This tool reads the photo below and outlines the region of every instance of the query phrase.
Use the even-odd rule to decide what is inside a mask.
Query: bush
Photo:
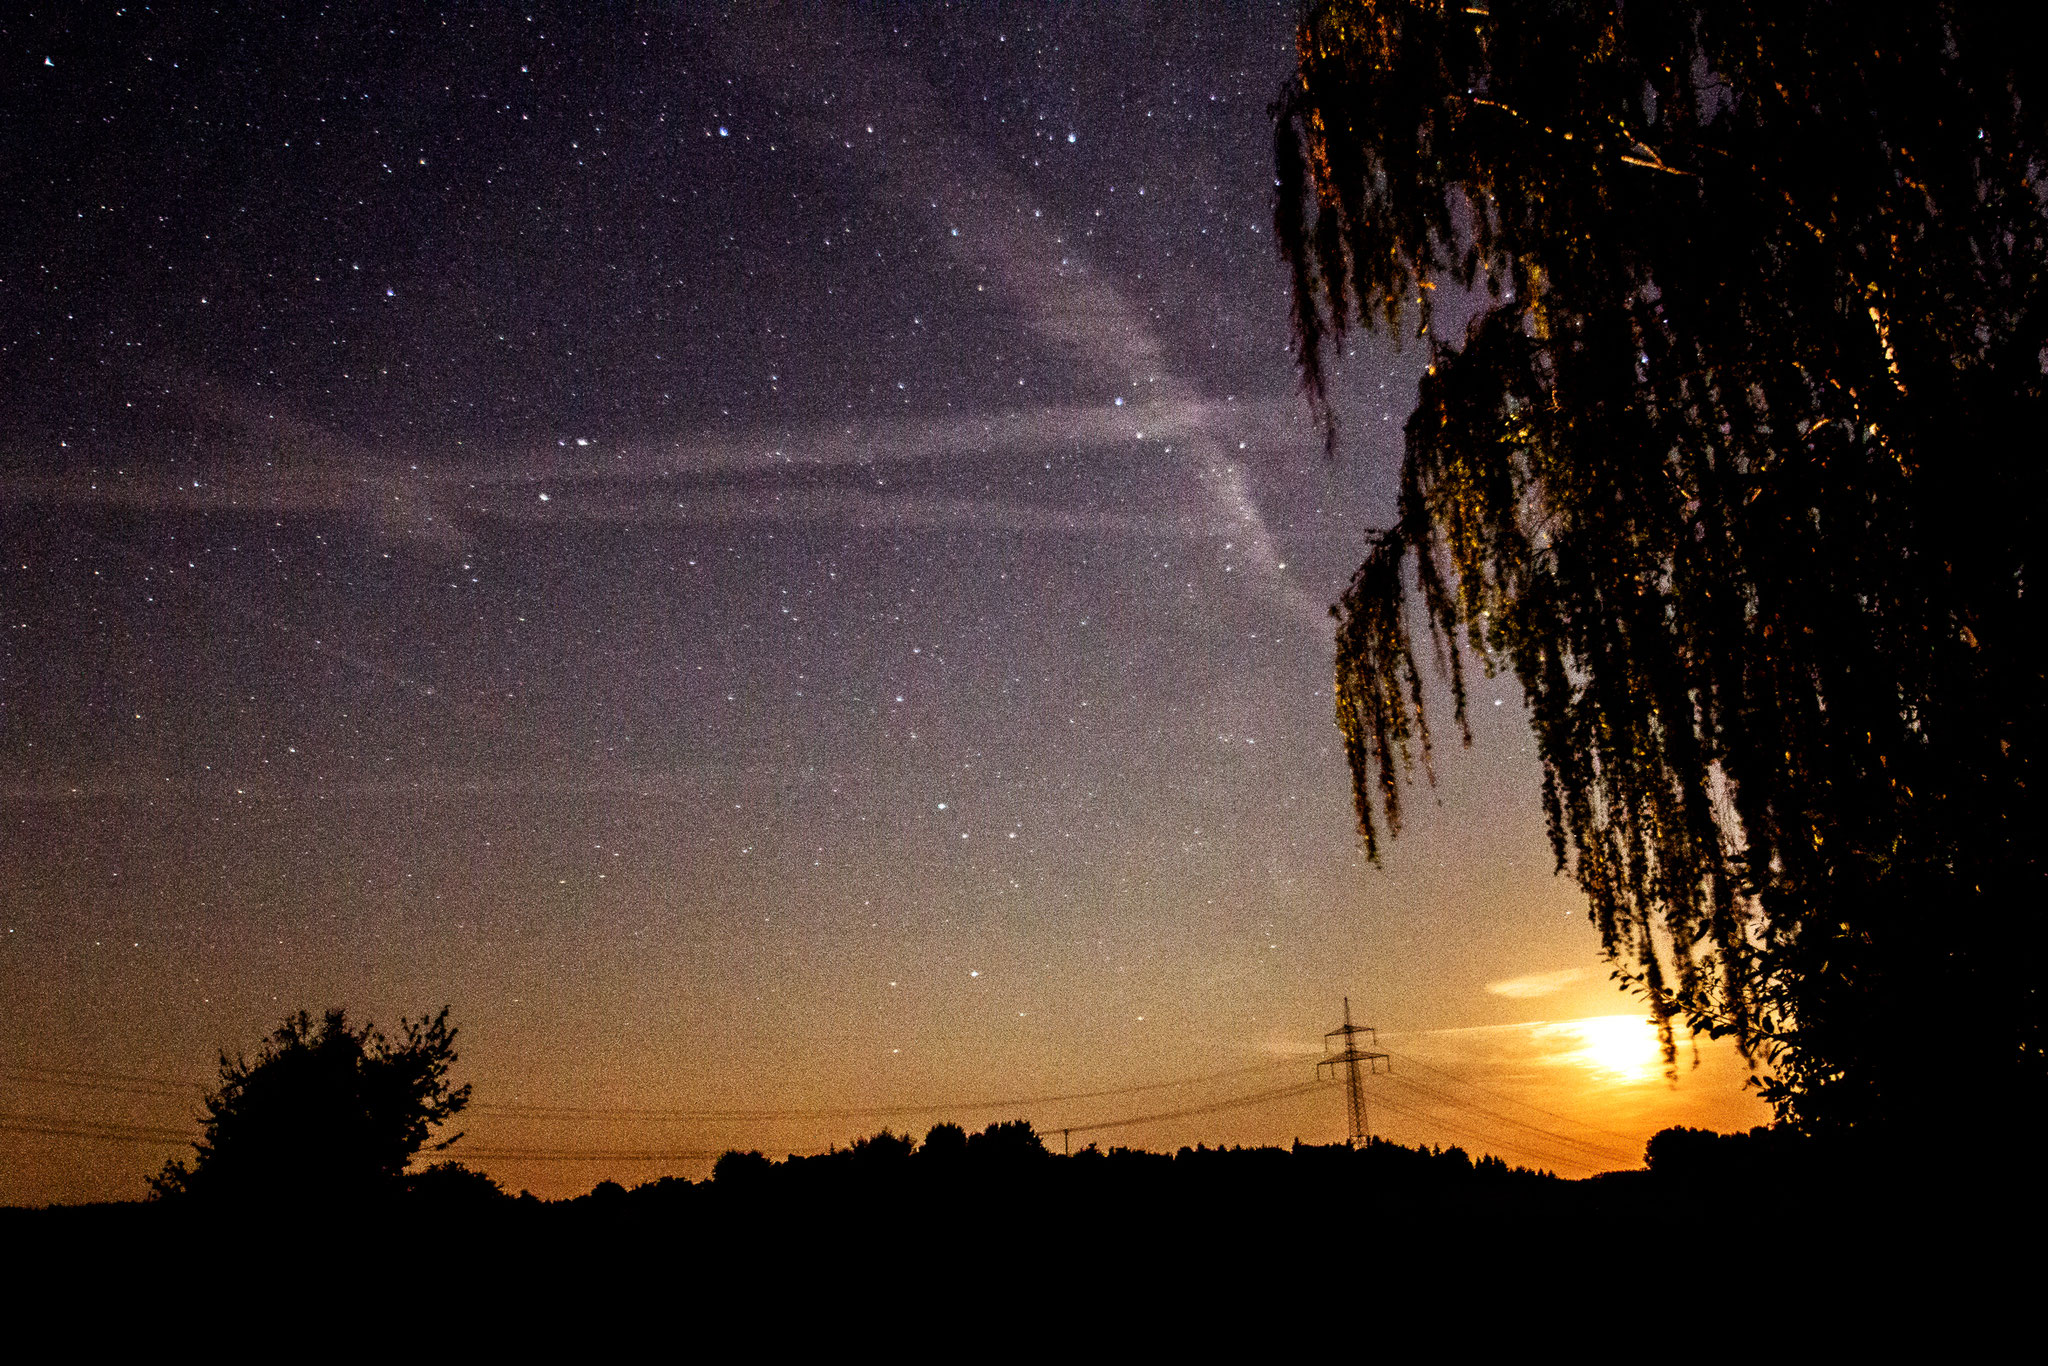
[[[399,1196],[407,1189],[407,1169],[438,1128],[468,1106],[471,1088],[448,1085],[456,1032],[445,1008],[433,1019],[403,1020],[397,1042],[369,1024],[353,1030],[341,1009],[331,1009],[317,1022],[303,1011],[287,1019],[264,1043],[255,1060],[220,1055],[221,1086],[206,1097],[204,1129],[191,1166],[173,1159],[151,1183],[153,1196],[239,1204],[333,1204]],[[460,1133],[432,1145],[431,1151],[444,1151],[461,1137]],[[443,1175],[432,1179],[446,1184],[461,1179]]]

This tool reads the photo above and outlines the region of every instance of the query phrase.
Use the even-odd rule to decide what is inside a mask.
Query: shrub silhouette
[[[220,1086],[206,1097],[204,1129],[191,1166],[173,1159],[151,1183],[153,1196],[232,1204],[332,1204],[400,1196],[407,1189],[406,1169],[440,1126],[467,1107],[471,1088],[448,1084],[456,1034],[445,1007],[432,1019],[403,1020],[396,1042],[370,1024],[351,1029],[342,1009],[331,1009],[317,1022],[303,1010],[283,1021],[254,1058],[220,1056]],[[445,1174],[423,1178],[444,1187],[461,1179]],[[461,1137],[459,1133],[430,1146],[443,1152]]]

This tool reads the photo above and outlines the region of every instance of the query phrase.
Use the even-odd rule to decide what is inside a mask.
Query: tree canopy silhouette
[[[303,1010],[289,1018],[266,1040],[254,1060],[220,1055],[220,1086],[206,1097],[204,1129],[192,1166],[172,1160],[152,1184],[158,1197],[186,1196],[216,1202],[330,1202],[393,1195],[406,1189],[406,1169],[439,1127],[467,1108],[471,1087],[448,1085],[456,1035],[445,1007],[434,1017],[402,1021],[398,1040],[388,1038],[372,1024],[351,1029],[342,1009],[331,1009],[317,1022]],[[431,1151],[444,1151],[460,1138],[460,1133],[431,1144]],[[436,1187],[452,1184],[445,1174]]]
[[[1335,441],[1329,371],[1353,324],[1425,337],[1431,363],[1406,430],[1396,523],[1376,534],[1338,609],[1337,706],[1367,850],[1400,828],[1402,784],[1431,751],[1411,603],[1439,657],[1466,742],[1463,643],[1486,667],[1511,666],[1531,709],[1553,850],[1584,889],[1607,951],[1660,1016],[1734,1038],[1773,1064],[1766,1090],[1784,1119],[1814,1131],[1881,1130],[1969,1093],[1972,1106],[2039,1106],[2044,1088],[2042,807],[2031,779],[2044,716],[2038,599],[2028,584],[2042,498],[2048,326],[2042,13],[2028,6],[1821,0],[1624,5],[1586,0],[1330,0],[1310,6],[1299,29],[1298,72],[1276,107],[1277,242],[1293,273],[1295,338],[1308,396]],[[1478,309],[1455,339],[1432,328],[1439,285],[1468,290]]]

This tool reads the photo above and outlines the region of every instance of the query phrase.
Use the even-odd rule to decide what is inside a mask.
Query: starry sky
[[[477,1099],[463,1146],[506,1184],[550,1195],[705,1168],[723,1146],[802,1152],[876,1129],[1027,1116],[1075,1144],[1335,1141],[1344,1102],[1311,1068],[1348,995],[1396,1061],[1368,1090],[1380,1133],[1488,1150],[1573,1175],[1631,1163],[1661,1125],[1760,1123],[1740,1059],[1705,1044],[1667,1081],[1637,1004],[1609,982],[1576,888],[1551,873],[1524,713],[1510,679],[1477,687],[1472,750],[1450,748],[1379,869],[1363,861],[1331,713],[1329,616],[1371,526],[1386,519],[1420,351],[1358,338],[1339,378],[1340,449],[1326,457],[1298,394],[1271,222],[1270,103],[1290,72],[1292,6],[403,6],[114,6],[16,7],[0,25],[0,894],[0,1201],[131,1197],[187,1131],[217,1050],[250,1047],[289,1010],[339,1004],[384,1023],[450,1004]]]

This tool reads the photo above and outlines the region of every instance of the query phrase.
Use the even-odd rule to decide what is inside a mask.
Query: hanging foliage
[[[1555,856],[1585,890],[1604,945],[1664,1021],[1731,1036],[1771,1068],[1766,1090],[1785,1119],[1814,1130],[1895,1126],[1961,1085],[1987,1103],[2039,1104],[2044,1084],[2042,808],[2030,780],[2045,708],[2029,583],[2048,447],[2048,216],[2043,207],[2042,21],[2026,6],[1710,0],[1672,6],[1561,0],[1335,0],[1310,7],[1299,30],[1299,73],[1276,108],[1277,241],[1293,273],[1296,345],[1309,399],[1336,441],[1327,376],[1353,324],[1421,337],[1432,362],[1407,425],[1397,523],[1377,535],[1339,607],[1337,699],[1366,846],[1399,831],[1404,776],[1429,745],[1413,621],[1518,677],[1533,719]],[[1479,309],[1456,337],[1432,325],[1436,288],[1471,290]],[[1462,731],[1466,650],[1440,650]]]

